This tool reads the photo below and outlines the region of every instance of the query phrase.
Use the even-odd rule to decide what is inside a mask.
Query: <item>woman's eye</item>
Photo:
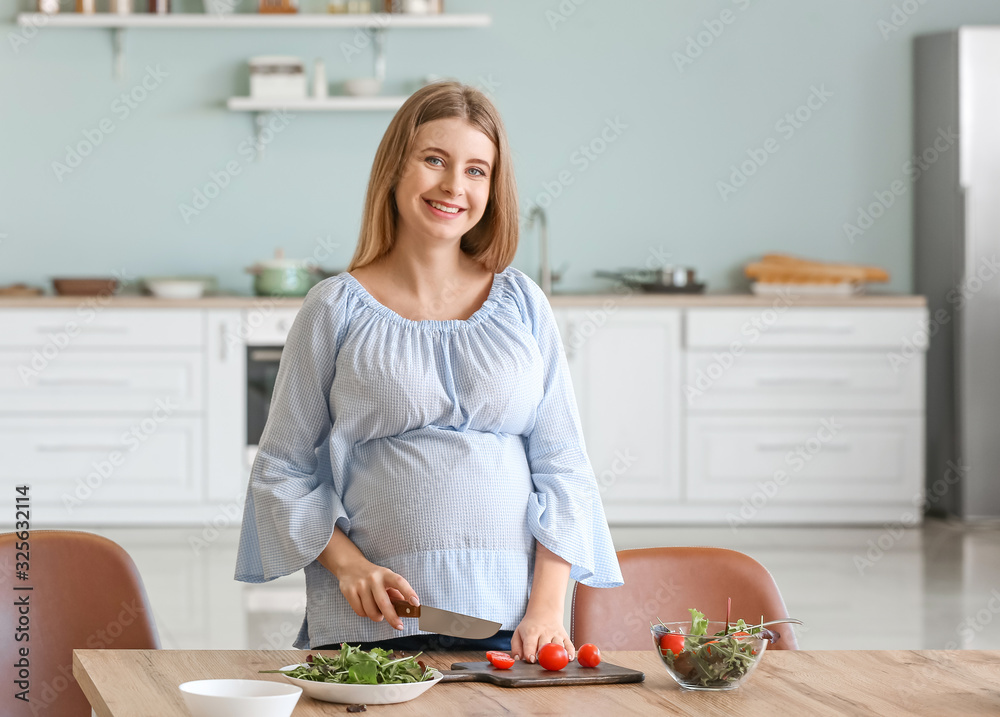
[[[485,177],[486,175],[484,171],[479,168],[475,167],[471,168],[475,171],[479,172],[479,176],[481,176]]]
[[[424,160],[430,162],[432,161],[436,161],[441,162],[440,158],[436,157],[429,157]]]

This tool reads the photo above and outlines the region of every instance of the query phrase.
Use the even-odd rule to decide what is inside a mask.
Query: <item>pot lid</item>
[[[284,257],[284,252],[282,248],[275,249],[275,255],[273,259],[258,262],[256,265],[261,268],[286,269],[290,268],[303,269],[308,268],[308,262],[305,260],[288,259]]]

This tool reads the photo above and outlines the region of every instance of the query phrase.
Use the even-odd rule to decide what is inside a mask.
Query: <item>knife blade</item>
[[[398,616],[402,618],[419,618],[418,627],[423,631],[468,639],[484,639],[495,635],[503,624],[424,605],[415,606],[403,601],[391,601]]]

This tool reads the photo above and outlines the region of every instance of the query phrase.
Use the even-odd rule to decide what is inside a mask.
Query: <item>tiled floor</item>
[[[666,545],[707,545],[732,548],[751,554],[773,573],[791,615],[806,621],[806,627],[797,631],[803,649],[899,649],[940,648],[1000,649],[1000,525],[972,527],[930,520],[921,528],[893,534],[886,528],[744,528],[735,533],[728,528],[611,528],[617,549]],[[232,579],[239,530],[228,530],[216,535],[193,529],[90,529],[118,541],[133,556],[144,579],[165,649],[287,649],[297,633],[304,609],[304,584],[301,573],[261,585],[245,585]]]

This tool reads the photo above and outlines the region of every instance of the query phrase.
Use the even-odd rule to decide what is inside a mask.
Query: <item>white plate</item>
[[[434,679],[421,682],[385,685],[343,684],[311,681],[284,676],[291,683],[302,688],[303,692],[314,699],[330,702],[348,704],[394,704],[408,701],[416,698],[441,681],[443,675],[438,672]],[[281,668],[282,671],[291,671],[301,665],[295,664]]]

